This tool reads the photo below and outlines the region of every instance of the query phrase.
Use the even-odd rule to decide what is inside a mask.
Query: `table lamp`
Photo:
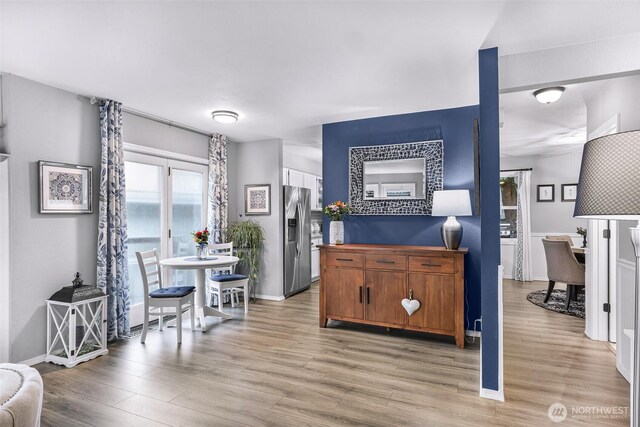
[[[614,220],[640,220],[640,131],[629,131],[605,136],[588,141],[584,146],[574,216],[591,219]],[[640,221],[638,226],[630,228],[631,236],[636,258],[635,282],[636,294],[635,300],[634,341],[635,356],[634,361],[633,388],[634,392],[632,405],[633,413],[632,426],[638,426],[640,403],[640,327],[639,321],[640,273]]]
[[[446,248],[450,250],[457,250],[460,244],[463,233],[463,226],[456,220],[456,216],[468,216],[472,215],[469,190],[436,190],[433,194],[433,199],[432,216],[447,216],[448,218],[443,224],[441,228],[442,239]]]

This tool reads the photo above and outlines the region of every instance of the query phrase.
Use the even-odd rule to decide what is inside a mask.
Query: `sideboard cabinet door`
[[[440,275],[421,273],[409,273],[409,290],[413,290],[413,298],[420,301],[421,307],[409,317],[408,322],[409,326],[424,328],[445,332],[455,332],[455,304],[456,300],[455,295],[455,281],[453,276],[449,275]]]
[[[324,281],[326,288],[326,293],[331,296],[327,300],[326,312],[328,316],[332,316],[356,319],[363,319],[364,315],[364,269],[352,268],[327,267],[325,270],[326,277]]]
[[[403,326],[407,324],[407,315],[401,304],[401,300],[407,296],[406,288],[407,284],[407,275],[405,272],[366,270],[366,274],[365,310],[366,316],[366,320],[387,324]]]

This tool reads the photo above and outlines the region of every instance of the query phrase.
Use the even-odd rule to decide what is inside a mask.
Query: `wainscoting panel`
[[[542,239],[548,235],[569,235],[573,238],[574,246],[581,246],[582,242],[582,237],[574,233],[550,232],[548,233],[531,233],[532,257],[532,279],[538,281],[548,281],[547,272],[546,261]],[[516,239],[501,239],[501,263],[504,268],[504,279],[513,279],[515,275],[515,265],[516,243]]]
[[[633,343],[627,335],[622,333],[625,329],[634,329],[635,273],[635,263],[626,260],[618,258],[617,265],[617,332],[616,365],[619,372],[630,382],[631,363],[630,356]]]

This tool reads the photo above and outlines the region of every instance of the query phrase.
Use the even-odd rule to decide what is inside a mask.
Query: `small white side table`
[[[108,353],[106,337],[107,307],[107,295],[70,303],[53,300],[47,300],[47,349],[45,361],[50,362],[68,367],[72,367],[80,363]]]

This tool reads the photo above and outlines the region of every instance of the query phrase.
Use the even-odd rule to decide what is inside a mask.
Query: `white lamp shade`
[[[433,194],[433,199],[432,216],[471,216],[472,213],[469,190],[436,190]]]

